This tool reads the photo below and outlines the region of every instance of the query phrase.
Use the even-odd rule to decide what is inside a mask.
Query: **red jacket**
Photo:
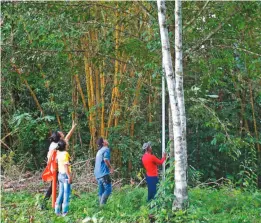
[[[154,155],[147,153],[145,153],[142,158],[142,162],[146,170],[147,174],[147,176],[158,176],[158,171],[157,167],[158,165],[162,165],[164,163],[165,159],[166,158],[159,159]]]

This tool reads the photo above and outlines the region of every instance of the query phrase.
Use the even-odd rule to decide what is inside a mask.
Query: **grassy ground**
[[[69,214],[65,217],[56,217],[51,207],[51,202],[48,203],[49,210],[41,211],[39,209],[40,200],[42,199],[42,194],[34,194],[25,192],[9,193],[2,193],[1,222],[12,223],[17,222],[21,223],[26,222],[43,223],[70,222],[74,223],[81,222],[114,222],[118,223],[129,222],[149,222],[147,218],[148,214],[148,209],[146,203],[146,188],[133,188],[126,186],[117,191],[114,191],[106,206],[100,209],[97,203],[97,197],[95,193],[83,193],[77,196],[73,193],[71,201]],[[239,223],[243,222],[250,223],[261,223],[261,192],[243,192],[239,190],[225,188],[220,190],[206,189],[192,189],[189,191],[190,203],[189,209],[185,212],[181,212],[175,213],[175,218],[171,210],[162,209],[157,214],[161,220],[157,222],[189,222],[200,223],[204,222],[231,223]]]

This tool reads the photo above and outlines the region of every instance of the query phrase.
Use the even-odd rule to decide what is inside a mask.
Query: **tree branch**
[[[152,13],[152,12],[147,9],[142,3],[143,2],[138,1],[137,2],[146,13],[149,17],[151,17],[155,19],[157,19]]]
[[[231,46],[223,45],[214,45],[222,48],[229,48],[234,49],[248,53],[253,55],[261,57],[261,54],[259,54],[249,50],[243,48]]]
[[[200,16],[210,1],[211,0],[208,0],[197,15],[198,16],[196,16],[192,19],[185,25],[184,25],[183,29],[185,30],[186,29]]]
[[[184,55],[185,59],[188,55],[190,53],[194,51],[199,48],[202,44],[208,40],[216,33],[222,28],[223,24],[221,23],[213,30],[204,38],[203,39],[202,41],[192,47],[185,51]]]
[[[10,147],[5,144],[1,139],[0,141],[6,148],[10,149]]]
[[[185,59],[190,55],[188,54],[196,50],[204,43],[208,40],[222,28],[225,23],[226,22],[230,19],[237,13],[239,13],[239,11],[236,11],[234,12],[227,17],[224,22],[219,23],[219,25],[206,36],[197,44],[188,49],[184,52],[184,54],[183,58]]]

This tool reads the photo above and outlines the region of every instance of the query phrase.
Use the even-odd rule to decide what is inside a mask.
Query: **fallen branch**
[[[123,179],[119,179],[121,180],[114,182],[112,186],[119,184]]]
[[[230,182],[229,181],[229,180],[225,178],[224,179],[223,177],[215,181],[208,182],[204,182],[200,184],[197,185],[196,188],[202,186],[203,185],[207,185],[214,184],[219,186],[223,183],[217,183],[222,180]]]
[[[227,48],[234,49],[248,53],[254,55],[261,57],[261,54],[259,54],[249,50],[243,48],[231,46],[223,45],[214,45],[222,48]]]
[[[10,135],[14,134],[15,132],[16,134],[17,129],[13,130],[15,131],[12,131],[3,137],[1,140],[2,141]]]
[[[141,181],[135,188],[138,188],[141,184],[146,178],[145,178],[142,180]]]
[[[10,150],[10,147],[5,144],[1,139],[0,141],[4,146]]]
[[[71,165],[72,166],[73,166],[83,163],[88,162],[95,159],[96,158],[90,158],[92,159],[83,160],[85,161],[80,161]]]

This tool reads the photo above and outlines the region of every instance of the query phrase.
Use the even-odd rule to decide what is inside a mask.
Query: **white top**
[[[52,142],[49,147],[49,151],[47,155],[48,161],[50,157],[49,157],[52,151],[56,149],[58,147],[58,143]]]
[[[52,142],[49,147],[49,152],[57,148],[58,147],[58,143]]]

